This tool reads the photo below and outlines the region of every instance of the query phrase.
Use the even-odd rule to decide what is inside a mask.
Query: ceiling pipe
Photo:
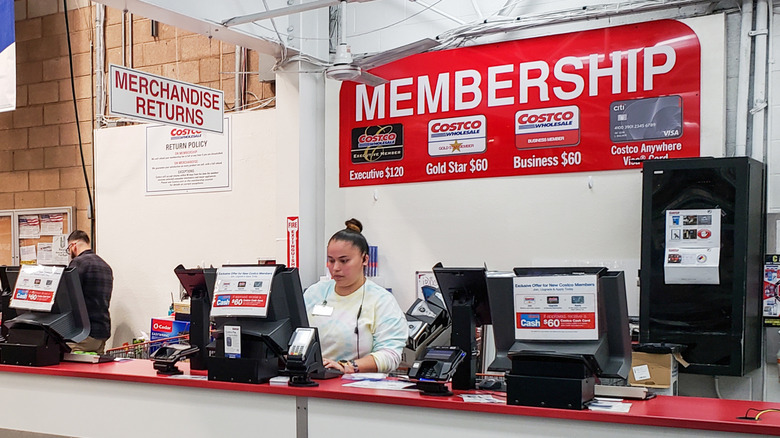
[[[105,115],[106,98],[104,65],[106,52],[105,47],[105,16],[106,6],[102,4],[96,4],[95,27],[95,63],[94,67],[95,83],[95,107],[94,111],[97,116],[95,118],[95,128],[99,128],[104,121]]]
[[[752,38],[750,34],[752,30],[753,12],[753,0],[742,0],[741,17],[738,77],[736,123],[735,156],[747,156],[748,99],[749,101],[750,69],[750,62],[752,47]]]
[[[752,107],[750,111],[752,119],[751,157],[763,163],[766,149],[766,123],[767,105],[766,94],[767,80],[766,76],[768,55],[767,51],[768,33],[768,7],[767,0],[757,0],[755,6],[755,29],[752,33],[755,37],[754,74]]]
[[[338,0],[318,0],[312,2],[280,8],[271,11],[267,11],[243,16],[234,17],[223,21],[221,24],[227,27],[278,17],[334,5],[338,4]]]
[[[429,10],[440,15],[457,23],[460,25],[465,25],[466,23],[465,21],[461,20],[434,7],[434,6],[418,0],[409,0],[413,3],[416,3],[423,7],[424,9]]]

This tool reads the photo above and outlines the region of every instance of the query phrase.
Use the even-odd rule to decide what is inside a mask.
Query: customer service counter
[[[536,408],[491,404],[464,403],[460,397],[430,397],[407,391],[372,390],[343,387],[337,379],[322,382],[317,388],[240,384],[158,376],[148,360],[100,364],[64,363],[57,366],[34,368],[0,365],[0,428],[70,436],[99,437],[173,436],[184,437],[328,437],[364,435],[393,438],[419,436],[456,438],[538,436],[616,437],[701,436],[780,435],[780,413],[766,413],[759,421],[737,420],[748,408],[761,409],[780,408],[778,404],[759,402],[664,396],[645,401],[634,401],[628,414]],[[178,364],[185,374],[189,374],[187,364]]]

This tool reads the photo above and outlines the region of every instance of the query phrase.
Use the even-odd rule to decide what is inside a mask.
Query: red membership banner
[[[643,160],[699,156],[701,51],[697,35],[686,25],[671,19],[419,54],[370,70],[390,82],[375,87],[344,81],[340,94],[339,160],[341,187],[445,180],[640,168]]]

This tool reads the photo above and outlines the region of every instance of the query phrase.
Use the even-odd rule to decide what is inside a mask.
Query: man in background
[[[75,230],[68,237],[68,252],[72,259],[68,267],[77,267],[91,328],[89,336],[80,343],[67,343],[73,351],[95,352],[99,354],[104,354],[106,341],[110,336],[110,320],[109,307],[113,286],[113,275],[111,267],[91,249],[89,236],[83,230]]]

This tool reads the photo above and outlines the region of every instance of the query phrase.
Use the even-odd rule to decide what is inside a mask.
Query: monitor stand
[[[475,389],[476,385],[476,378],[477,358],[475,354],[476,350],[476,324],[473,309],[471,303],[454,302],[452,308],[452,324],[451,345],[459,348],[467,354],[452,377],[452,389],[465,390]]]
[[[453,392],[448,389],[445,382],[423,381],[418,381],[415,385],[418,390],[420,390],[422,395],[433,396],[452,396]]]

